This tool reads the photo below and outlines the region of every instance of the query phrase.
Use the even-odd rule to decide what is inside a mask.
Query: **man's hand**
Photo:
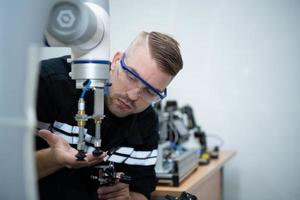
[[[130,200],[129,185],[129,184],[122,183],[118,181],[116,183],[110,186],[102,186],[97,189],[98,199],[103,200]]]
[[[54,172],[63,167],[72,168],[79,168],[83,167],[92,166],[103,161],[104,157],[108,154],[104,153],[100,156],[96,157],[91,154],[92,153],[87,153],[84,161],[77,161],[75,155],[79,152],[73,148],[61,137],[54,134],[47,130],[40,130],[38,133],[39,136],[45,140],[49,144],[50,148],[38,151],[36,155],[37,161],[39,178],[46,176]]]

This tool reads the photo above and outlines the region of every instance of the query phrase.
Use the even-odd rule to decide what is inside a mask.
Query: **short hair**
[[[129,58],[131,54],[132,54],[137,46],[144,45],[146,49],[150,51],[150,56],[154,59],[162,71],[173,76],[174,76],[181,70],[183,66],[183,62],[180,50],[179,43],[172,37],[162,33],[156,32],[141,32],[133,41],[127,49],[126,54]]]

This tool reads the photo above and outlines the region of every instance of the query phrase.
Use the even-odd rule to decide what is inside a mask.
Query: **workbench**
[[[165,185],[158,185],[155,190],[152,194],[152,199],[158,199],[159,197],[163,197],[167,195],[178,196],[185,191],[197,196],[199,200],[221,200],[223,195],[223,180],[224,166],[226,162],[233,158],[237,151],[229,150],[220,150],[218,159],[211,159],[209,165],[201,165],[192,173],[184,180],[182,181],[178,187]]]

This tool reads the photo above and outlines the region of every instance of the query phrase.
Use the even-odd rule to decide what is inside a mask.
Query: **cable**
[[[207,139],[209,137],[217,139],[220,143],[218,146],[221,147],[224,145],[224,140],[219,136],[215,134],[206,134]]]
[[[86,84],[85,85],[80,97],[80,98],[84,98],[85,94],[89,87],[91,83],[91,81],[92,80],[88,79]]]

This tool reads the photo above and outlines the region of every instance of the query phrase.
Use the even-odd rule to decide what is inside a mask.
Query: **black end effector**
[[[83,161],[86,156],[85,152],[83,150],[79,150],[77,154],[75,156],[77,159],[77,161]]]
[[[171,195],[166,195],[165,198],[167,200],[197,200],[199,199],[195,196],[191,194],[186,192],[182,192],[180,196],[179,197],[169,196]]]
[[[101,155],[102,155],[103,152],[100,147],[95,147],[95,150],[92,152],[95,157],[97,157]]]
[[[115,170],[114,163],[110,162],[108,166],[100,166],[98,169],[99,171],[97,175],[93,176],[91,176],[92,179],[96,179],[99,181],[99,185],[102,186],[107,186],[115,184],[117,180],[118,181],[124,183],[129,184],[131,180],[131,177],[123,174],[117,174]]]

